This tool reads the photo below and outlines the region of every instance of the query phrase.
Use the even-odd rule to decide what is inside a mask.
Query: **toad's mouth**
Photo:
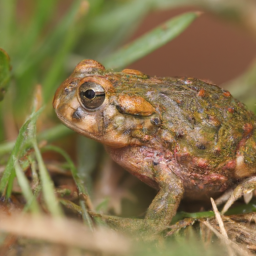
[[[64,116],[59,113],[58,112],[56,108],[55,111],[57,116],[63,124],[72,130],[84,136],[94,139],[98,141],[102,141],[101,140],[102,135],[98,134],[96,135],[75,125],[76,124],[70,121],[65,118],[64,117]]]

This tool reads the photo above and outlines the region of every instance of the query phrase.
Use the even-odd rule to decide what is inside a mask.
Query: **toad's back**
[[[94,61],[87,60],[78,65],[72,75],[60,86],[55,95],[54,106],[59,117],[65,124],[81,134],[92,138],[106,145],[113,158],[121,165],[145,182],[154,186],[154,176],[150,172],[152,163],[163,162],[168,165],[170,170],[182,179],[185,189],[191,193],[212,193],[224,191],[236,181],[252,175],[256,172],[256,118],[254,114],[246,109],[242,103],[232,97],[230,93],[212,84],[197,79],[187,78],[167,78],[149,77],[138,71],[126,70],[115,72],[105,70],[103,66]]]
[[[184,164],[195,163],[198,159],[198,167],[205,169],[214,169],[218,173],[226,174],[238,178],[242,178],[248,176],[256,172],[256,117],[252,112],[247,110],[244,104],[233,98],[231,94],[215,85],[197,79],[169,78],[155,78],[143,79],[143,83],[129,79],[121,79],[114,82],[116,91],[121,94],[126,93],[143,97],[154,106],[162,120],[162,130],[160,138],[165,146],[176,152],[176,157]],[[196,164],[190,167],[196,172]]]

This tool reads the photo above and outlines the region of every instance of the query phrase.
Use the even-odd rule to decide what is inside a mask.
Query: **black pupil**
[[[93,99],[95,97],[95,93],[92,89],[88,89],[90,90],[85,91],[84,96],[89,99]]]

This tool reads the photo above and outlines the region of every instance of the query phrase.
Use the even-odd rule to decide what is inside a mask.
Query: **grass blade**
[[[102,61],[104,65],[108,68],[119,69],[125,67],[135,61],[145,56],[151,52],[157,49],[176,37],[188,27],[200,14],[195,12],[189,12],[191,13],[186,13],[178,16],[166,22],[128,45],[125,46],[110,56],[106,58]]]
[[[66,31],[64,38],[62,39],[62,43],[58,48],[54,59],[50,69],[45,78],[43,82],[43,97],[45,102],[48,102],[52,97],[53,92],[54,90],[58,85],[58,80],[59,78],[63,73],[64,68],[67,56],[77,41],[78,36],[80,36],[80,30],[78,29],[81,25],[78,23],[82,22],[82,18],[84,17],[87,12],[87,10],[83,8],[82,1],[81,4],[77,11],[77,15],[74,15],[73,20],[70,24],[68,29]]]
[[[17,22],[16,21],[16,14],[17,0],[10,0],[6,1],[2,0],[0,3],[0,8],[1,12],[0,19],[0,31],[1,45],[9,51],[12,49],[12,45],[16,43],[14,42],[9,41],[10,37],[11,39],[14,31],[15,31]]]
[[[38,141],[47,140],[47,142],[51,142],[57,140],[61,138],[69,135],[73,133],[74,133],[74,131],[61,124],[54,127],[44,131],[40,133],[37,137]],[[8,153],[12,151],[15,145],[15,141],[10,141],[12,142],[7,142],[0,144],[0,156]]]
[[[0,48],[0,101],[3,100],[10,78],[11,71],[10,60],[9,56],[4,50]]]
[[[40,109],[40,110],[32,114],[28,119],[23,125],[20,129],[19,134],[17,138],[13,149],[8,161],[2,177],[0,183],[0,192],[5,193],[6,188],[9,182],[10,175],[14,173],[14,164],[13,157],[18,158],[19,155],[21,154],[22,148],[24,141],[26,141],[27,137],[26,133],[27,133],[28,128],[32,120],[36,120],[41,113],[42,111],[42,109]]]
[[[65,151],[58,147],[50,145],[48,145],[44,147],[44,150],[49,150],[54,151],[62,155],[65,159],[69,165],[70,169],[76,184],[79,191],[79,192],[87,195],[87,192],[84,186],[81,182],[80,178],[79,178],[77,170],[73,162],[69,156]]]
[[[23,195],[25,198],[27,202],[27,204],[32,213],[34,213],[38,214],[40,211],[39,205],[37,203],[36,199],[33,194],[30,187],[29,183],[21,167],[18,162],[17,158],[13,157],[14,165],[18,182],[21,188]]]
[[[87,191],[79,176],[78,172],[73,162],[69,156],[65,151],[58,147],[50,145],[44,147],[44,150],[51,150],[56,152],[62,155],[65,159],[69,165],[72,175],[78,189],[80,196],[81,194],[87,198],[89,198],[88,192]],[[82,214],[85,220],[88,224],[91,230],[93,226],[91,218],[89,216],[85,207],[84,208],[82,207]],[[81,204],[83,207],[84,203],[82,201]],[[89,205],[89,208],[91,208],[91,205]],[[90,204],[92,203],[90,202],[89,202]],[[88,205],[87,206],[88,208]]]
[[[81,136],[79,136],[76,147],[77,157],[77,164],[78,174],[81,180],[82,180],[86,183],[86,187],[89,194],[91,194],[93,186],[92,175],[93,172],[98,163],[99,152],[102,148],[102,146],[97,142],[91,139]]]
[[[128,7],[124,6],[124,11],[120,10],[112,15],[112,17],[119,17],[119,19],[114,19],[110,17],[107,21],[102,20],[102,24],[107,23],[109,26],[109,20],[113,19],[113,24],[111,24],[111,28],[110,30],[114,28],[119,25],[112,33],[108,31],[108,35],[106,38],[108,43],[106,43],[100,47],[99,53],[97,54],[97,58],[102,58],[102,56],[106,56],[115,49],[122,43],[136,30],[140,23],[149,11],[150,9],[150,5],[146,6],[145,5],[144,1],[133,1],[129,3]],[[97,28],[98,32],[100,28]],[[102,34],[104,33],[102,30]]]
[[[192,5],[196,4],[196,2],[194,3],[188,0],[156,0],[147,0],[152,4],[154,9],[166,10],[168,8],[175,8],[186,5]]]
[[[38,140],[47,140],[49,142],[53,141],[62,137],[67,136],[75,132],[71,130],[71,129],[67,127],[62,124],[60,124],[50,129],[46,130],[42,132],[38,135]]]
[[[247,107],[252,110],[256,113],[256,101],[255,97],[256,91],[256,59],[255,59],[248,69],[241,75],[233,80],[228,82],[221,86],[225,87],[223,88],[228,88],[234,97],[246,103]]]
[[[151,5],[145,4],[145,0],[139,1],[123,1],[117,4],[112,1],[105,3],[99,4],[102,8],[100,12],[96,12],[91,8],[90,9],[88,16],[86,29],[83,30],[83,34],[80,39],[80,43],[78,44],[78,48],[81,56],[86,56],[86,58],[91,58],[100,60],[102,59],[111,53],[123,42],[130,36],[135,29],[139,26],[140,22],[144,17],[150,10]],[[72,68],[77,63],[69,63]],[[92,3],[89,4],[92,8]],[[93,0],[93,5],[95,5]],[[79,60],[73,62],[81,61]]]
[[[22,40],[18,45],[18,52],[21,53],[26,49],[31,49],[35,44],[35,43],[47,22],[52,15],[58,2],[57,0],[39,0],[35,2],[36,6],[33,15],[29,20],[34,21],[28,24],[28,27],[26,27],[25,34],[21,39]]]
[[[36,137],[36,120],[35,118],[31,118],[29,124],[29,128],[27,132],[27,136],[34,149],[36,158],[37,159],[40,178],[43,196],[46,204],[47,208],[52,215],[56,217],[62,216],[62,211],[59,205],[55,195],[54,189],[54,185],[44,164],[43,159],[37,144]],[[42,108],[36,112],[35,111],[32,115],[39,113],[45,108]],[[12,179],[12,174],[11,177]]]
[[[22,60],[18,61],[16,66],[14,66],[13,73],[15,77],[17,82],[16,91],[16,95],[20,95],[16,98],[14,104],[15,111],[19,112],[23,109],[19,106],[27,106],[27,100],[28,94],[36,83],[40,77],[45,77],[44,72],[42,69],[42,65],[44,64],[44,60],[48,59],[50,62],[55,59],[55,55],[59,48],[62,42],[66,35],[67,31],[73,23],[75,17],[76,17],[79,7],[80,0],[75,0],[71,5],[69,11],[65,15],[54,28],[50,30],[50,32],[43,37],[40,44],[33,48],[33,50],[29,49],[23,49],[24,56]]]
[[[73,22],[74,18],[77,13],[79,6],[80,1],[74,1],[69,11],[63,19],[59,21],[59,22],[55,29],[52,30],[51,34],[46,36],[44,41],[32,52],[29,52],[28,54],[14,71],[15,75],[18,77],[22,76],[24,73],[33,68],[44,58],[48,55],[55,52],[59,47],[61,41],[67,30]]]
[[[149,12],[150,6],[145,5],[145,1],[128,1],[111,8],[111,9],[106,12],[100,13],[99,15],[95,15],[91,20],[89,24],[88,29],[89,32],[106,33],[110,33],[111,31],[115,31],[120,27],[120,23],[122,23],[129,22],[128,23],[136,17],[139,16],[139,12],[143,16],[145,12]]]
[[[36,141],[34,139],[33,145],[38,163],[39,172],[41,183],[43,195],[47,208],[53,216],[58,217],[63,215],[62,211],[60,207],[57,199],[54,192],[54,185],[45,166],[39,149]]]

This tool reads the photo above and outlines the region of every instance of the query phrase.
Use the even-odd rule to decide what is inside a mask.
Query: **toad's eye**
[[[97,108],[102,105],[105,99],[105,92],[104,88],[100,85],[94,82],[90,82],[90,81],[82,84],[79,88],[79,92],[78,92],[80,100],[80,101],[85,109],[92,110],[96,109]]]

